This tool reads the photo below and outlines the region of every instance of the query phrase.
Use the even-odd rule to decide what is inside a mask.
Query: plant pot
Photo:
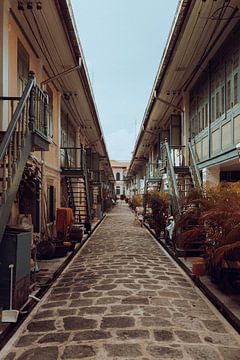
[[[206,274],[206,263],[204,258],[198,258],[192,261],[192,273],[197,276],[202,276]]]
[[[76,242],[74,243],[78,242],[80,243],[82,239],[83,235],[84,229],[82,225],[77,225],[77,224],[72,226],[69,234],[69,238],[71,242]]]

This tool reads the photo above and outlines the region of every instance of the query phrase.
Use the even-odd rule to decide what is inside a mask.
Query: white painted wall
[[[121,167],[123,168],[117,167],[112,167],[115,180],[116,180],[116,182],[115,183],[115,192],[119,198],[120,195],[126,195],[126,185],[124,179],[125,174],[126,176],[126,167]],[[120,179],[119,181],[117,180],[116,179],[117,177],[117,173],[121,174],[120,175]],[[120,189],[118,192],[117,189]],[[118,193],[119,192],[121,193]]]

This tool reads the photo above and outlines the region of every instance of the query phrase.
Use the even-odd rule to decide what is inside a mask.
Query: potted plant
[[[155,232],[157,238],[161,238],[160,237],[161,232],[165,230],[166,224],[166,217],[168,213],[169,205],[170,201],[169,194],[161,191],[155,190],[153,190],[148,193],[146,203],[147,201],[147,207],[151,209],[151,218],[150,222],[151,222]]]
[[[191,248],[201,240],[204,246],[202,250],[206,259],[207,270],[212,280],[218,283],[224,290],[228,290],[237,284],[240,285],[240,183],[222,183],[217,187],[198,191],[198,193],[192,194],[187,203],[187,208],[180,218],[177,226],[182,226],[182,231],[180,241],[186,248],[190,246]],[[191,228],[186,227],[191,223]]]

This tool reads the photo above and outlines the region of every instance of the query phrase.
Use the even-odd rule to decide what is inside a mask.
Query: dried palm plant
[[[195,242],[199,242],[199,239],[205,238],[205,249],[207,257],[212,264],[217,266],[221,265],[221,261],[231,254],[236,254],[237,259],[240,259],[240,228],[240,183],[221,183],[218,187],[209,189],[194,191],[190,194],[185,206],[185,209],[176,226],[181,226],[182,230],[180,241],[184,246],[191,245]]]

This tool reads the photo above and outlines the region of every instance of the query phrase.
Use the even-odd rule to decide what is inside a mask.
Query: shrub
[[[190,229],[183,231],[180,240],[183,245],[192,245],[201,238],[204,238],[205,254],[207,261],[209,273],[214,277],[217,271],[222,267],[225,260],[232,258],[240,260],[240,182],[236,183],[222,183],[216,187],[192,192],[189,197],[185,206],[185,210],[177,223],[177,227],[187,228],[191,225]]]
[[[139,195],[133,195],[132,200],[132,206],[135,211],[136,206],[137,207],[143,206],[143,202],[142,195],[138,194]]]

